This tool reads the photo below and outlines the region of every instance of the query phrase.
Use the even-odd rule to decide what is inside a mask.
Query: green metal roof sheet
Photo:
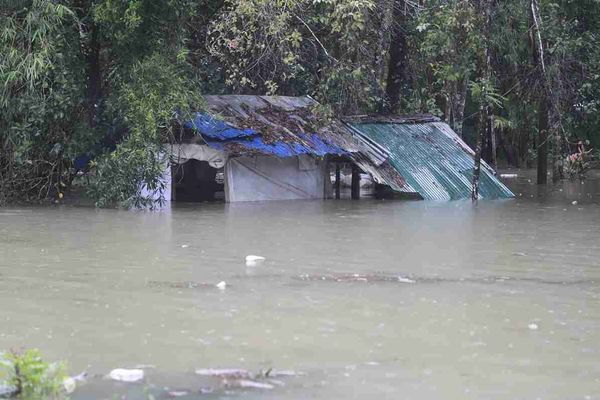
[[[448,125],[442,122],[414,123],[348,122],[358,137],[362,137],[367,142],[373,142],[388,152],[390,164],[402,175],[406,182],[406,186],[403,191],[413,191],[418,193],[426,200],[444,200],[467,199],[471,197],[472,173],[474,163],[473,152]],[[497,199],[514,197],[513,193],[495,177],[491,168],[482,161],[479,191],[481,199]]]

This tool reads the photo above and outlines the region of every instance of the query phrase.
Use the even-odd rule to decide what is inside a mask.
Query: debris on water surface
[[[227,286],[227,283],[224,281],[222,281],[218,283],[217,282],[216,287],[221,290],[225,290]]]
[[[303,274],[296,277],[296,279],[304,281],[322,281],[346,283],[359,282],[365,283],[380,282],[407,283],[416,283],[416,281],[406,277],[380,274],[361,274],[334,273],[330,274]]]
[[[527,325],[530,330],[538,330],[539,328],[539,326],[535,323],[531,323]]]
[[[194,372],[198,375],[204,376],[208,376],[222,378],[233,378],[235,379],[248,378],[252,377],[252,373],[247,370],[241,369],[198,369]]]
[[[247,370],[235,368],[229,369],[212,369],[198,369],[194,372],[198,375],[211,377],[220,379],[222,386],[226,388],[245,388],[264,389],[269,390],[273,389],[277,386],[285,386],[284,382],[274,379],[276,377],[290,377],[303,375],[300,373],[289,370],[285,370],[277,371],[272,369],[262,370],[257,373],[253,373]]]
[[[147,281],[146,285],[149,287],[158,288],[163,288],[186,289],[210,288],[214,288],[216,286],[213,284],[204,282],[182,281],[168,282],[170,281],[154,281],[150,280],[152,281]]]
[[[64,379],[63,383],[63,387],[67,395],[73,393],[76,388],[77,385],[75,380],[71,377],[68,377]],[[1,397],[1,392],[0,395]]]
[[[245,257],[246,266],[250,267],[259,265],[261,263],[266,260],[266,258],[261,256],[253,255],[249,255]]]
[[[191,245],[187,244],[183,244],[182,246],[181,244],[181,248],[187,248]]]
[[[577,201],[573,201],[572,204],[572,205],[576,205],[579,203]]]
[[[269,390],[274,389],[274,385],[264,382],[260,382],[252,380],[242,379],[230,381],[225,382],[225,386],[235,388],[235,387],[244,388],[249,388],[264,389]]]
[[[184,390],[174,390],[172,391],[168,391],[167,394],[170,397],[181,397],[185,396],[189,394],[189,392]]]
[[[78,382],[81,383],[85,381],[87,377],[87,372],[85,371],[73,377],[68,377],[64,379],[63,383],[63,387],[66,393],[66,394],[70,394],[74,392],[74,391],[78,385]],[[1,393],[0,396],[1,398]]]
[[[269,377],[293,377],[302,376],[306,374],[304,373],[291,370],[267,370],[264,374]]]
[[[144,371],[141,369],[127,369],[117,368],[119,369],[114,369],[109,373],[109,377],[114,380],[118,381],[127,382],[136,382],[142,380],[144,377]]]

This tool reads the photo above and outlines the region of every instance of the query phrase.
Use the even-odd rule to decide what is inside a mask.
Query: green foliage
[[[311,94],[324,103],[333,105],[336,111],[348,113],[375,109],[381,99],[382,85],[379,68],[373,64],[382,63],[382,47],[372,47],[373,41],[383,42],[381,36],[389,31],[384,25],[375,0],[300,0],[288,1],[238,0],[228,1],[224,12],[213,21],[209,30],[208,43],[210,54],[225,67],[225,83],[234,91],[241,92],[294,95]]]
[[[14,388],[15,393],[20,399],[29,400],[58,399],[64,397],[64,389],[63,382],[67,378],[65,365],[61,363],[48,363],[43,360],[39,351],[35,349],[31,349],[21,352],[12,352],[4,354],[4,358],[0,353],[0,359],[4,368],[0,369],[0,382],[4,381],[10,387]]]
[[[77,42],[67,28],[76,21],[71,9],[49,0],[34,0],[30,2],[14,2],[13,6],[1,11],[4,15],[0,19],[0,108],[0,203],[13,199],[30,200],[45,197],[52,193],[59,193],[68,177],[66,171],[70,164],[72,135],[79,123],[83,93],[82,73],[76,56]]]
[[[172,61],[157,53],[134,65],[129,76],[120,87],[113,100],[112,111],[115,120],[122,121],[127,131],[127,135],[117,146],[116,150],[104,154],[97,160],[90,192],[97,201],[98,206],[153,207],[152,196],[143,196],[142,190],[143,186],[151,193],[156,193],[160,199],[164,190],[164,184],[161,177],[169,161],[162,149],[164,144],[174,141],[173,129],[183,120],[190,120],[192,108],[202,106],[202,101],[198,87],[190,83],[186,66],[176,60]]]
[[[162,147],[178,139],[176,133],[191,112],[202,108],[201,93],[237,93],[312,96],[322,104],[323,121],[335,115],[376,112],[385,108],[391,50],[403,47],[400,113],[425,112],[441,116],[458,130],[473,131],[481,103],[489,105],[504,152],[514,163],[528,162],[536,146],[538,105],[542,90],[540,70],[536,69],[531,44],[530,0],[496,1],[488,41],[480,1],[470,0],[210,0],[10,0],[0,8],[0,205],[10,201],[61,200],[76,176],[74,161],[82,155],[93,159],[81,181],[99,206],[150,207],[155,203],[145,193],[161,194],[164,185],[159,176],[168,162]],[[551,122],[553,133],[560,129],[570,143],[587,138],[595,148],[600,145],[600,3],[595,0],[540,0],[542,36],[546,47],[547,76],[552,92]],[[491,72],[481,72],[487,48],[491,53]],[[405,42],[396,43],[395,33],[402,32]]]

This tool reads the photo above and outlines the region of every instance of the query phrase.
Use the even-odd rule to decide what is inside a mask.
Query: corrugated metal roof
[[[344,121],[330,120],[325,127],[318,119],[313,108],[317,103],[308,97],[233,95],[205,96],[207,111],[198,115],[186,125],[197,130],[209,146],[226,151],[233,155],[254,155],[259,154],[287,157],[305,154],[324,156],[328,154],[348,156],[366,172],[370,173],[376,182],[387,185],[397,192],[419,193],[424,199],[444,200],[470,198],[473,163],[473,152],[446,124],[429,115],[402,116],[373,116],[369,115],[348,117]],[[492,170],[483,162],[479,195],[483,198],[504,198],[513,197],[512,193],[494,177]]]
[[[472,173],[474,163],[473,152],[452,130],[447,124],[440,122],[418,123],[402,123],[352,122],[348,121],[354,133],[367,144],[373,141],[390,153],[389,163],[402,175],[408,185],[404,191],[412,190],[418,192],[424,199],[441,200],[468,199],[471,195]],[[482,161],[479,192],[481,198],[489,199],[508,198],[514,197],[513,193],[494,176],[491,168]]]
[[[385,150],[373,144],[367,146],[353,136],[348,126],[339,120],[329,120],[325,127],[318,121],[313,109],[318,103],[310,98],[304,97],[234,95],[206,96],[207,112],[197,113],[194,119],[185,125],[198,131],[206,143],[213,148],[226,151],[234,155],[252,155],[259,154],[286,157],[302,154],[311,154],[317,156],[324,156],[328,154],[348,156],[364,170],[372,175],[376,182],[388,185],[396,191],[413,191],[406,183],[402,177],[387,161],[389,157]]]

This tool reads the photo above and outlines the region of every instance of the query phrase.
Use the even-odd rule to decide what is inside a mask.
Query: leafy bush
[[[43,359],[38,349],[30,349],[22,352],[11,351],[10,353],[0,354],[0,387],[10,388],[10,390],[15,397],[26,400],[49,399],[61,399],[64,395],[63,383],[67,376],[64,363],[49,363],[43,360]]]

